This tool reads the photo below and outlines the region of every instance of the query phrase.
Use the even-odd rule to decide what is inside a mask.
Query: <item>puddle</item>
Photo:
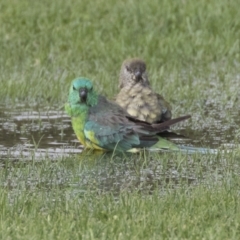
[[[20,159],[29,157],[31,160],[33,156],[37,158],[42,157],[46,154],[52,158],[56,158],[62,155],[68,155],[71,153],[80,153],[82,149],[73,132],[69,117],[62,111],[58,111],[51,109],[39,109],[19,107],[13,111],[10,109],[4,108],[0,108],[0,158],[4,159],[8,158],[13,159]]]
[[[160,189],[164,193],[166,186],[173,188],[179,187],[183,185],[190,186],[194,186],[204,182],[206,183],[206,179],[216,177],[221,178],[225,170],[240,168],[228,163],[224,157],[220,158],[213,156],[200,156],[198,158],[185,154],[183,159],[176,153],[162,153],[158,156],[153,153],[127,154],[114,156],[110,153],[102,155],[98,153],[85,153],[76,138],[71,126],[70,118],[61,110],[56,107],[46,108],[19,106],[13,110],[10,108],[0,107],[0,166],[2,186],[11,190],[17,191],[43,189],[48,189],[56,186],[67,189],[71,189],[72,192],[78,194],[89,190],[103,192],[110,191],[116,194],[122,191],[130,191],[138,189],[140,191],[149,194],[155,189]],[[231,125],[224,125],[225,118],[216,118],[219,120],[211,121],[214,116],[210,115],[206,121],[198,120],[196,115],[192,121],[198,121],[198,124],[192,123],[191,127],[186,124],[174,127],[175,132],[191,137],[179,143],[193,146],[202,146],[216,148],[224,144],[230,144],[234,142],[234,137],[236,132],[237,120]],[[207,127],[206,122],[210,123]]]
[[[82,151],[82,147],[79,143],[72,129],[70,119],[63,110],[55,110],[58,108],[27,108],[24,106],[20,106],[13,110],[0,106],[0,158],[8,156],[10,152],[15,156],[19,154],[26,156],[31,155],[30,151],[35,149],[36,157],[41,156],[45,152],[55,155],[74,153],[79,153]],[[222,116],[216,116],[217,111],[211,111],[213,116],[210,115],[204,119],[196,115],[192,117],[192,124],[191,128],[186,121],[181,128],[181,124],[173,127],[173,131],[174,131],[190,138],[174,142],[176,142],[192,146],[203,146],[211,148],[216,148],[224,144],[229,144],[233,143],[236,136],[236,130],[240,123],[240,121],[237,116],[239,116],[240,112],[233,111],[237,119],[230,126]]]

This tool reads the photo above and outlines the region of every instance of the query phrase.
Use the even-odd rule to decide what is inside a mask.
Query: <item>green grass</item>
[[[113,0],[93,2],[83,1],[43,1],[39,2],[10,0],[1,2],[2,13],[0,17],[1,30],[0,35],[1,56],[0,61],[0,94],[2,101],[8,101],[48,102],[52,103],[65,101],[70,81],[77,76],[83,75],[92,78],[102,93],[116,93],[119,69],[123,60],[128,57],[139,56],[146,60],[149,70],[152,83],[157,90],[167,96],[169,100],[181,102],[194,98],[199,101],[208,94],[202,91],[216,83],[218,91],[227,90],[233,84],[239,85],[236,73],[239,66],[239,44],[240,26],[238,1],[207,1],[201,0],[196,3],[192,1],[154,1],[140,3],[130,0],[117,3]],[[185,101],[185,105],[190,108],[192,101]],[[235,101],[237,92],[236,88],[232,97]]]
[[[232,0],[193,1],[187,0],[178,1],[158,0],[146,1],[126,0],[122,1],[102,0],[89,2],[85,0],[53,1],[8,0],[0,2],[0,99],[2,104],[18,108],[19,104],[61,107],[66,100],[70,81],[77,76],[85,76],[92,79],[96,88],[102,93],[112,97],[117,93],[117,84],[120,67],[124,59],[137,56],[146,60],[152,86],[172,104],[174,116],[185,114],[192,114],[192,120],[182,123],[179,128],[186,129],[201,138],[205,146],[212,143],[207,142],[209,133],[214,132],[216,138],[225,139],[227,143],[239,141],[239,97],[240,81],[239,77],[240,61],[240,2]],[[239,218],[239,152],[220,155],[200,155],[158,154],[154,153],[120,156],[75,156],[68,158],[64,157],[54,161],[47,157],[38,161],[33,157],[31,161],[26,161],[23,156],[18,163],[8,160],[0,160],[0,239],[180,239],[238,239],[240,235]]]
[[[49,193],[43,192],[36,195],[26,192],[23,196],[15,198],[13,205],[8,203],[7,194],[1,191],[1,208],[5,210],[1,213],[2,222],[0,228],[0,233],[1,239],[115,239],[160,239],[164,238],[171,239],[238,239],[240,231],[239,223],[240,215],[239,195],[234,191],[225,187],[211,189],[203,187],[197,188],[190,192],[182,190],[177,190],[163,197],[155,195],[146,198],[142,198],[136,194],[122,194],[117,202],[112,195],[100,196],[92,194],[87,194],[82,198],[78,197],[72,198],[67,194],[63,194],[59,190],[54,190]]]
[[[109,154],[102,156],[86,153],[53,161],[48,158],[43,158],[38,161],[33,157],[31,161],[14,162],[5,160],[0,171],[0,180],[2,184],[0,191],[0,239],[6,239],[157,239],[161,238],[174,239],[237,239],[240,233],[239,176],[239,153],[232,153],[225,155],[189,155],[173,153],[144,153],[113,156]]]
[[[166,153],[158,155],[158,158],[150,159],[148,154],[144,155],[115,156],[115,161],[111,161],[111,154],[103,157],[94,157],[90,160],[84,156],[76,155],[72,157],[53,162],[49,158],[39,162],[23,163],[14,163],[6,161],[5,169],[1,169],[1,181],[5,187],[0,189],[0,239],[7,239],[157,239],[161,238],[174,239],[237,239],[240,233],[239,174],[239,157],[233,154],[227,155],[229,161],[224,160],[226,156],[194,155],[190,156]]]

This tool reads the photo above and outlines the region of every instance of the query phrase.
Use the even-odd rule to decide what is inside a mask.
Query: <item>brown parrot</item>
[[[170,104],[159,94],[157,93],[151,88],[146,69],[146,63],[142,60],[138,58],[131,58],[133,59],[128,59],[123,62],[121,67],[119,79],[119,85],[120,91],[117,95],[115,101],[123,108],[133,117],[138,119],[144,121],[151,123],[156,123],[163,122],[168,120],[172,118],[171,108]]]

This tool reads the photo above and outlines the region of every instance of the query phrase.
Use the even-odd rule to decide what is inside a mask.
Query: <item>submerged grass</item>
[[[100,92],[112,97],[117,91],[118,75],[121,63],[126,57],[140,56],[147,62],[152,86],[166,97],[173,106],[174,116],[187,113],[192,115],[192,119],[179,126],[192,132],[206,143],[207,136],[214,128],[215,138],[222,138],[229,142],[238,142],[240,134],[234,135],[239,127],[239,100],[240,77],[239,73],[240,43],[240,14],[239,1],[228,0],[172,1],[144,1],[126,0],[117,2],[112,0],[90,2],[85,0],[51,1],[10,0],[0,2],[1,13],[0,18],[0,101],[9,107],[18,108],[19,104],[53,106],[61,107],[66,100],[70,81],[77,76],[86,76],[93,79],[95,86]],[[161,238],[178,239],[239,239],[239,152],[214,155],[190,155],[153,153],[138,155],[112,156],[78,155],[52,161],[51,156],[40,160],[23,158],[16,162],[6,159],[1,161],[0,170],[1,185],[0,190],[0,239],[157,239]]]

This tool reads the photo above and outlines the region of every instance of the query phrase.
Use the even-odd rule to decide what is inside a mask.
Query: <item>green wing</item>
[[[116,147],[116,150],[125,151],[130,149],[135,145],[139,145],[140,141],[138,135],[129,127],[127,128],[116,123],[114,127],[107,126],[108,122],[109,121],[105,121],[104,125],[99,123],[99,122],[88,121],[85,125],[84,131],[85,137],[86,137],[88,141],[97,145],[102,148],[109,150],[114,150]]]
[[[148,136],[148,132],[142,129],[141,126],[138,126],[127,118],[125,117],[128,115],[125,110],[120,107],[114,103],[107,101],[104,97],[100,96],[98,102],[98,104],[90,109],[87,123],[85,124],[84,131],[85,137],[91,142],[105,149],[112,150],[117,149],[115,150],[125,151],[130,149],[134,147],[141,146],[141,142],[140,137],[143,133]]]

